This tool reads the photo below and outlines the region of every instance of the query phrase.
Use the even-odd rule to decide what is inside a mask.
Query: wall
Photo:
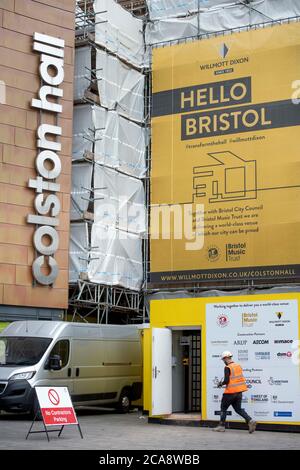
[[[71,157],[74,42],[75,0],[0,0],[0,81],[5,82],[6,94],[6,104],[0,102],[0,283],[0,304],[61,308],[67,307],[68,299],[68,259]],[[54,115],[43,111],[42,122],[62,126],[62,150],[60,154],[63,170],[57,182],[61,184],[62,191],[59,195],[61,206],[59,233],[60,237],[60,245],[55,257],[61,270],[53,287],[33,286],[31,268],[35,256],[32,239],[34,227],[26,224],[26,218],[29,213],[33,213],[34,190],[27,188],[29,178],[37,176],[34,164],[37,153],[36,148],[36,133],[39,123],[39,111],[30,106],[32,98],[36,98],[40,85],[39,68],[40,54],[33,51],[33,35],[34,31],[65,39],[65,77],[63,85],[64,96],[60,102],[63,106],[63,111],[56,124]]]

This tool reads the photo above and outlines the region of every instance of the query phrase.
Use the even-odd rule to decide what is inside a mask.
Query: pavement
[[[25,438],[31,424],[29,417],[25,415],[12,415],[4,413],[0,414],[0,449],[13,450],[53,450],[134,450],[227,450],[231,449],[256,450],[293,450],[300,449],[300,433],[290,433],[266,431],[257,431],[251,435],[245,430],[228,430],[224,433],[215,433],[209,428],[153,424],[148,423],[147,417],[142,415],[140,411],[133,411],[128,414],[120,414],[114,411],[100,410],[77,410],[77,416],[85,439],[81,439],[78,430],[75,426],[66,427],[59,439],[56,433],[50,433],[50,442],[48,443],[45,434],[31,434],[26,442]],[[37,422],[34,426],[35,431],[43,429],[42,422]]]

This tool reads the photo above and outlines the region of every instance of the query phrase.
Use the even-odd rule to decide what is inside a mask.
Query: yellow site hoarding
[[[299,136],[300,114],[300,23],[292,23],[211,38],[183,44],[154,49],[153,54],[152,157],[151,188],[151,282],[179,283],[220,280],[257,279],[293,279],[300,275],[300,155]]]

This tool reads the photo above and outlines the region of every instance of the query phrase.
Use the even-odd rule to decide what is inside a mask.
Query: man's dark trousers
[[[221,414],[220,423],[221,425],[225,425],[227,410],[230,406],[232,406],[237,414],[244,418],[247,423],[251,422],[251,418],[242,407],[242,392],[238,392],[240,393],[228,394],[223,394],[222,400],[221,403]]]

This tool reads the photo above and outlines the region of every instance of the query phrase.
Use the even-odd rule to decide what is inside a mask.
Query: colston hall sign
[[[28,214],[27,223],[35,225],[33,243],[37,254],[32,266],[34,280],[43,285],[52,285],[55,281],[59,272],[58,264],[54,257],[59,247],[59,235],[57,229],[59,225],[59,216],[61,209],[60,201],[56,193],[60,192],[61,188],[57,181],[61,173],[61,160],[58,153],[61,152],[61,143],[57,140],[62,134],[62,127],[43,123],[43,110],[58,117],[62,112],[64,107],[58,102],[63,96],[63,91],[59,86],[64,82],[64,50],[65,44],[64,40],[38,33],[34,33],[34,40],[33,49],[41,54],[39,70],[41,81],[41,86],[39,90],[37,99],[32,99],[31,106],[40,110],[41,121],[37,131],[36,179],[29,179],[28,185],[36,194],[34,201],[35,214]],[[42,267],[48,267],[47,275],[42,271]]]

